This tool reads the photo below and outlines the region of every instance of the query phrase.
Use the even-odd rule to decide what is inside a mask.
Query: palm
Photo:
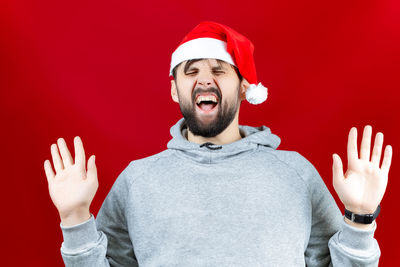
[[[370,148],[372,127],[366,126],[364,130],[360,151],[360,157],[358,156],[357,145],[357,130],[353,127],[349,134],[347,153],[348,157],[348,169],[344,175],[341,159],[338,155],[334,154],[333,173],[333,185],[340,199],[346,208],[354,212],[365,214],[366,213],[373,213],[382,200],[387,184],[392,152],[390,146],[386,147],[383,160],[381,167],[379,167],[383,142],[383,133],[377,133],[372,154],[370,159]]]
[[[72,165],[62,170],[57,173],[53,182],[49,184],[49,192],[54,204],[58,209],[64,213],[68,213],[72,211],[74,207],[88,205],[87,200],[87,196],[91,196],[94,193],[90,186],[86,185],[88,183],[86,171],[81,169],[76,165]]]
[[[97,171],[95,165],[93,155],[88,161],[88,169],[86,172],[85,155],[83,145],[80,138],[76,137],[74,140],[75,148],[75,159],[74,161],[63,139],[61,137],[58,141],[59,150],[55,144],[51,145],[51,152],[56,173],[55,175],[49,161],[45,160],[45,170],[48,183],[50,197],[62,217],[81,209],[84,210],[88,210],[91,202],[98,188]],[[59,152],[60,150],[61,156],[60,158]]]

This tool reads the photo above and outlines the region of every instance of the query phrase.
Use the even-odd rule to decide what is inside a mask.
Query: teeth
[[[198,104],[202,102],[203,101],[211,101],[217,103],[217,100],[216,96],[210,95],[206,95],[208,96],[198,96],[197,99],[196,104]]]

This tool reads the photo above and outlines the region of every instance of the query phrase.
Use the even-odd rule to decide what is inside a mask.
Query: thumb
[[[87,165],[87,178],[90,179],[97,179],[97,168],[95,162],[95,155],[92,155],[89,159]]]
[[[336,189],[336,185],[338,185],[342,182],[344,177],[343,170],[343,165],[340,156],[336,154],[334,154],[332,155],[333,159],[332,171],[333,175],[333,185]]]

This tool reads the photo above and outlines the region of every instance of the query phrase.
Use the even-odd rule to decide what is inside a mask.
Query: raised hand
[[[361,143],[359,158],[357,147],[357,130],[354,126],[349,133],[347,150],[348,162],[348,168],[345,174],[343,174],[343,167],[341,159],[337,154],[333,154],[333,186],[346,209],[359,214],[369,214],[374,212],[381,201],[385,192],[388,180],[388,174],[391,162],[392,154],[392,147],[389,145],[386,146],[382,163],[380,167],[380,162],[383,143],[383,133],[376,133],[372,154],[370,159],[370,151],[372,130],[372,126],[365,126]]]
[[[82,222],[90,218],[89,208],[98,187],[97,170],[95,163],[95,157],[93,154],[89,159],[87,165],[87,171],[85,165],[85,153],[81,139],[78,136],[74,138],[75,154],[75,162],[73,159],[63,138],[57,139],[58,149],[56,144],[51,144],[51,153],[56,174],[54,172],[49,160],[45,160],[44,164],[44,168],[48,183],[50,196],[59,213],[63,226],[71,226]],[[59,150],[61,154],[60,158]]]

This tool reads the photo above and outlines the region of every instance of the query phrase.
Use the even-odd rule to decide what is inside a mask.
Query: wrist
[[[363,208],[354,206],[344,205],[345,209],[357,214],[371,214],[375,212],[377,207],[377,206],[370,208]]]
[[[62,225],[67,227],[76,225],[86,221],[89,220],[91,215],[89,209],[81,209],[83,210],[78,210],[71,212],[67,214],[60,214],[60,217]]]
[[[345,222],[348,224],[361,229],[369,229],[373,228],[373,225],[372,225],[375,221],[380,212],[380,205],[378,205],[378,206],[374,212],[372,214],[371,212],[367,213],[360,212],[360,213],[349,210],[347,207],[345,208],[344,217]]]

